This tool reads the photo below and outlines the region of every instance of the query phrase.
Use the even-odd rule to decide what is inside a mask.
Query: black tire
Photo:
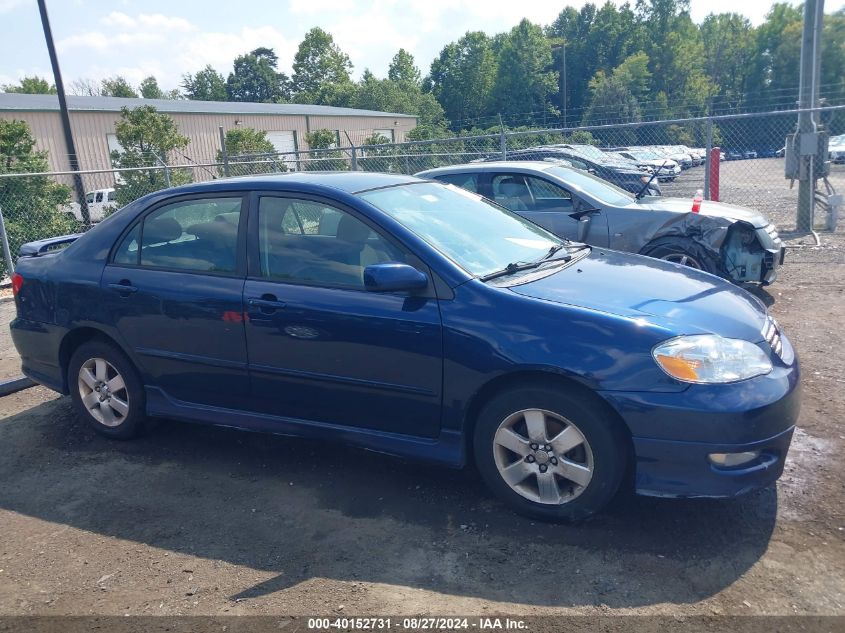
[[[615,495],[626,472],[629,452],[629,441],[619,424],[602,404],[578,390],[561,385],[516,388],[505,391],[492,398],[481,410],[474,429],[473,444],[476,467],[492,492],[517,512],[533,518],[556,521],[575,521],[583,519],[601,510]],[[592,470],[591,480],[583,486],[577,486],[555,475],[551,478],[559,487],[572,486],[572,498],[547,503],[525,497],[526,490],[534,486],[539,489],[541,475],[533,472],[517,486],[523,487],[522,493],[505,481],[497,463],[505,452],[513,461],[510,466],[533,459],[526,468],[540,470],[540,451],[533,451],[530,457],[520,458],[516,452],[507,451],[496,445],[496,437],[500,426],[526,410],[543,410],[564,419],[580,433],[586,443],[559,456],[578,462],[578,451],[584,456],[589,451]],[[557,421],[549,417],[551,427]],[[556,455],[553,450],[546,455]]]
[[[81,344],[72,355],[68,365],[68,387],[78,415],[98,433],[108,438],[125,440],[135,438],[146,430],[145,400],[145,392],[137,371],[132,363],[121,350],[104,341],[94,340]],[[110,425],[95,416],[84,403],[80,385],[80,373],[83,367],[95,359],[104,359],[111,367],[107,377],[113,378],[116,372],[123,380],[123,389],[116,390],[112,395],[128,405],[126,413],[121,416],[114,410]]]
[[[715,257],[701,245],[689,238],[681,237],[665,237],[659,238],[648,244],[642,249],[641,254],[658,259],[682,263],[677,259],[685,257],[690,258],[690,263],[684,265],[723,277],[724,273],[723,268]]]

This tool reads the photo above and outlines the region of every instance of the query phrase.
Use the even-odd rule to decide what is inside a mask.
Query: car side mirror
[[[370,265],[365,268],[363,274],[365,287],[368,291],[377,292],[404,291],[425,289],[428,285],[428,276],[410,265],[396,262],[390,262]]]
[[[578,221],[577,230],[577,241],[582,243],[585,242],[591,223],[591,219],[589,215],[581,217]]]
[[[577,221],[577,229],[576,240],[583,243],[587,236],[590,227],[592,216],[596,214],[600,214],[602,210],[595,208],[585,208],[568,215],[572,218]]]

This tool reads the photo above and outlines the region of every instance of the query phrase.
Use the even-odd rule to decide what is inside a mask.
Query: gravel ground
[[[791,189],[790,182],[784,178],[784,158],[768,158],[721,162],[720,168],[720,201],[762,210],[782,231],[794,231],[798,194],[798,186],[797,181]],[[661,183],[662,192],[668,196],[693,197],[697,189],[703,189],[705,166],[698,166],[685,171],[673,182]],[[832,165],[829,180],[837,192],[845,194],[845,165]],[[825,226],[825,218],[819,211],[816,220],[816,227]],[[840,217],[840,224],[845,224],[845,217]],[[840,215],[845,216],[845,210]]]
[[[334,445],[170,422],[139,441],[124,443],[101,439],[74,418],[69,401],[39,387],[3,398],[0,407],[0,615],[56,614],[280,614],[321,615],[398,614],[633,614],[794,614],[845,615],[845,475],[843,418],[845,414],[845,336],[840,324],[845,305],[845,235],[824,236],[824,246],[790,250],[782,278],[763,295],[802,356],[804,371],[803,409],[783,479],[774,487],[730,501],[670,501],[621,495],[610,510],[577,527],[541,524],[515,516],[490,496],[472,471],[444,470]],[[17,362],[5,336],[0,337],[0,370],[14,374]],[[7,319],[13,308],[7,299],[0,308]]]

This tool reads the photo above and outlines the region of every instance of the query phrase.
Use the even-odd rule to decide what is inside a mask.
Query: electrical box
[[[807,133],[797,133],[787,136],[785,144],[785,175],[786,179],[798,180],[807,179],[807,171],[809,167],[809,161],[805,159],[810,156],[814,157],[813,164],[816,179],[827,177],[830,173],[829,150],[829,132],[825,131]]]
[[[785,167],[785,179],[798,180],[801,178],[800,171],[800,162],[799,153],[796,148],[797,134],[793,134],[786,137],[785,144]]]

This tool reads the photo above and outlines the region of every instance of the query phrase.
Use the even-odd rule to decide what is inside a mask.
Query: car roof
[[[352,194],[367,190],[416,182],[421,182],[417,177],[398,174],[392,174],[373,172],[316,172],[290,172],[278,174],[248,176],[218,179],[211,181],[187,185],[167,190],[171,193],[186,193],[243,190],[283,190],[292,185],[308,185],[316,187],[337,190]]]
[[[535,171],[545,171],[553,167],[567,168],[566,166],[547,161],[508,161],[495,161],[475,163],[471,163],[435,168],[419,172],[420,177],[426,177],[440,174],[456,172],[463,173],[481,171],[492,169],[505,169],[528,172]]]

